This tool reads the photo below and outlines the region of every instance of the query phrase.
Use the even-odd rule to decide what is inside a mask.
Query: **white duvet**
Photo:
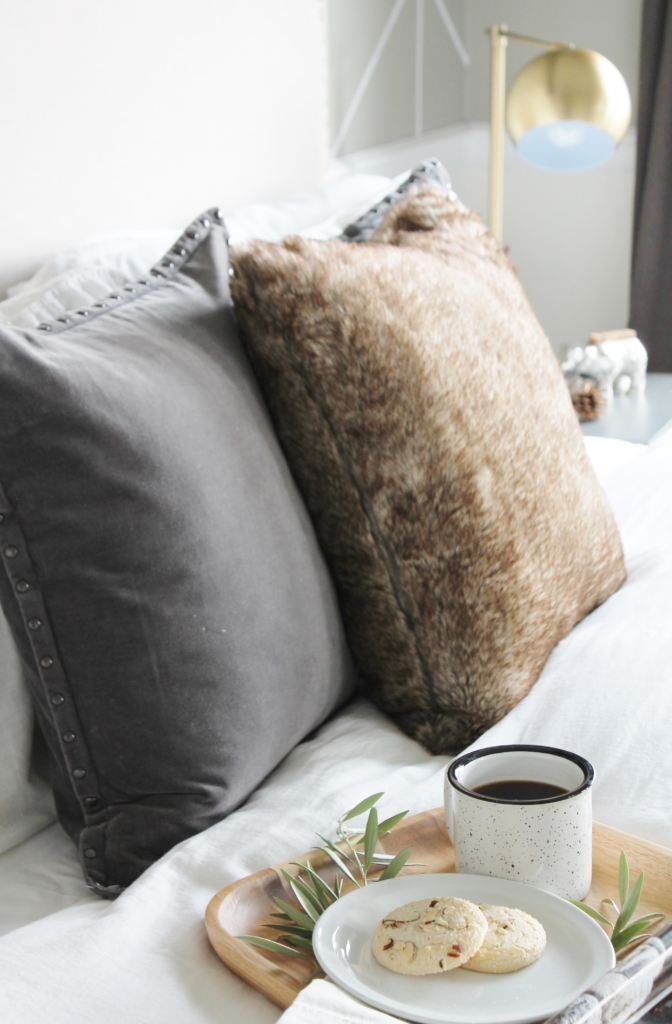
[[[191,1024],[263,1024],[277,1020],[281,1011],[225,969],[209,946],[202,920],[206,904],[216,891],[237,878],[311,848],[314,828],[327,829],[339,813],[373,791],[385,790],[382,813],[407,808],[414,812],[441,804],[445,757],[431,757],[364,700],[357,701],[295,749],[241,809],[224,821],[172,850],[113,904],[90,896],[79,878],[75,855],[55,824],[0,859],[0,894],[6,907],[5,926],[65,907],[0,937],[0,1019],[7,1024]],[[672,848],[672,431],[647,447],[589,438],[588,447],[616,515],[624,543],[628,572],[626,584],[559,644],[529,696],[473,746],[510,742],[533,742],[569,748],[586,755],[597,768],[593,807],[598,820]],[[288,1021],[306,1022],[380,1019],[344,996],[330,1004],[330,987],[322,982],[312,1004],[290,1011]],[[4,897],[15,891],[15,903]]]

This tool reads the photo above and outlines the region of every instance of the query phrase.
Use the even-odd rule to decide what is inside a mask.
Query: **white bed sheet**
[[[60,848],[61,868],[50,873],[38,856],[35,864],[14,850],[14,867],[0,857],[0,883],[51,889],[46,911],[53,909],[58,885],[61,899],[76,904],[0,937],[0,1018],[8,1024],[62,1024],[95,1019],[99,1024],[212,1024],[225,1021],[260,1024],[277,1020],[280,1011],[225,969],[208,945],[203,925],[204,908],[213,893],[233,880],[311,847],[314,827],[327,828],[340,812],[371,791],[385,790],[382,812],[408,808],[413,812],[441,804],[445,757],[430,757],[364,700],[357,700],[310,739],[296,748],[241,809],[219,824],[172,850],[113,904],[90,898],[72,874],[76,859]],[[578,750],[596,764],[595,817],[608,824],[672,847],[672,677],[672,432],[648,448],[620,447],[622,458],[615,455],[618,443],[595,439],[588,446],[616,514],[624,542],[629,577],[622,589],[583,621],[555,650],[533,691],[505,718],[473,746],[507,742],[539,742]],[[53,836],[40,833],[46,854]]]

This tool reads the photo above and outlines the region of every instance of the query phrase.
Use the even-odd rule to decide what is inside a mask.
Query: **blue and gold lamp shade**
[[[622,75],[615,65],[604,56],[592,50],[570,47],[557,47],[530,61],[516,76],[509,89],[506,104],[506,122],[508,130],[521,156],[532,164],[549,169],[567,171],[588,169],[608,160],[625,136],[631,120],[631,102],[628,88]]]

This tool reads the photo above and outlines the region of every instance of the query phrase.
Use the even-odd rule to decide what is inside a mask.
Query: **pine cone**
[[[571,390],[572,404],[581,421],[590,421],[598,419],[604,412],[608,403],[606,398],[595,381],[588,378],[579,377],[572,386]]]

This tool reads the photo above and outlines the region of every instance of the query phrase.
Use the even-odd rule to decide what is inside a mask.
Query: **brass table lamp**
[[[491,233],[501,242],[503,222],[504,123],[521,154],[528,162],[547,169],[578,170],[590,168],[607,160],[624,137],[631,120],[631,100],[625,80],[613,63],[597,52],[516,33],[502,25],[489,28],[492,51],[490,180],[489,199],[489,225]],[[516,76],[506,97],[505,72],[506,48],[509,38],[546,48],[547,52],[530,61]]]

